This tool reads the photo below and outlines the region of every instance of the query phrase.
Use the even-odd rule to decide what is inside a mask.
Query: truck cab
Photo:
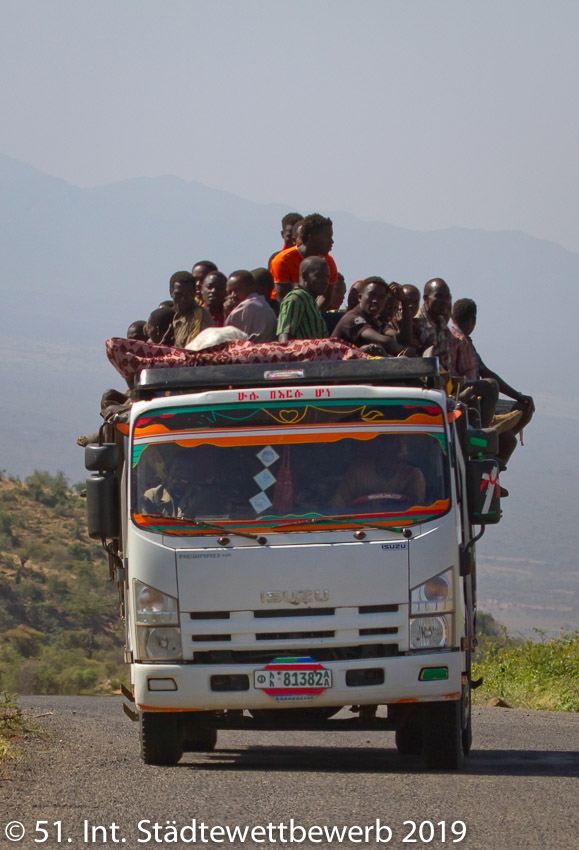
[[[142,758],[150,764],[176,764],[184,752],[212,750],[220,728],[395,730],[399,752],[424,755],[428,767],[457,769],[471,746],[470,660],[475,641],[475,541],[486,525],[500,518],[495,432],[469,428],[466,409],[445,394],[435,357],[337,362],[253,364],[146,370],[139,375],[129,413],[118,424],[114,446],[87,447],[88,466],[96,472],[89,483],[89,531],[108,545],[126,624],[126,657],[131,673],[129,716],[139,720]]]

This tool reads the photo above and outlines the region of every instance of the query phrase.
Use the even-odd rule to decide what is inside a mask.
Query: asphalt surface
[[[140,761],[137,727],[122,714],[120,698],[26,697],[20,701],[29,715],[47,715],[30,720],[42,733],[27,737],[20,757],[3,766],[0,777],[0,849],[123,847],[128,849],[168,847],[255,848],[458,847],[473,850],[546,850],[579,847],[579,715],[494,708],[474,709],[474,748],[462,773],[427,772],[418,757],[401,757],[396,752],[393,733],[220,732],[217,749],[211,754],[185,754],[178,767],[149,767]],[[355,828],[328,841],[321,829],[304,834],[301,830],[322,827]],[[226,827],[264,827],[232,841],[222,829]],[[377,842],[376,823],[382,828]]]

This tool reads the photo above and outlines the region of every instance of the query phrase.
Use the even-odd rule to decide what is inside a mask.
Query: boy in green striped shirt
[[[330,270],[325,260],[321,257],[313,256],[304,259],[300,266],[300,277],[299,284],[285,296],[281,304],[277,327],[278,341],[284,343],[294,339],[316,339],[328,337],[328,330],[321,313],[316,302],[317,297],[325,294],[329,285]]]

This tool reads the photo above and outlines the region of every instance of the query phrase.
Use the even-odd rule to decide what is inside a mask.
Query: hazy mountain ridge
[[[284,205],[261,205],[175,177],[141,178],[82,190],[8,157],[0,156],[0,274],[3,282],[4,319],[1,340],[0,376],[10,410],[0,423],[0,467],[23,477],[36,469],[63,470],[72,482],[84,477],[82,451],[75,446],[76,436],[98,428],[98,401],[105,386],[122,387],[122,381],[104,357],[104,339],[123,335],[130,321],[146,316],[167,295],[170,274],[201,259],[213,259],[224,270],[262,265],[280,244],[280,218],[289,208]],[[446,277],[456,297],[474,297],[480,307],[475,342],[486,362],[519,390],[549,399],[526,434],[527,447],[516,452],[504,481],[513,495],[505,502],[503,523],[489,530],[479,547],[479,588],[484,607],[510,626],[520,627],[522,620],[548,628],[579,625],[579,598],[573,583],[576,572],[577,456],[573,419],[579,418],[579,406],[573,392],[577,381],[571,347],[578,304],[579,255],[522,233],[466,230],[458,227],[434,232],[409,231],[386,223],[364,222],[347,213],[329,211],[335,228],[335,258],[348,283],[370,274],[420,285],[435,274]],[[504,558],[520,558],[528,565],[528,581],[519,583]],[[538,601],[545,609],[545,616],[529,617],[525,612]],[[502,612],[503,594],[514,607],[509,618]],[[385,203],[385,218],[396,215]],[[562,605],[561,593],[570,594]]]

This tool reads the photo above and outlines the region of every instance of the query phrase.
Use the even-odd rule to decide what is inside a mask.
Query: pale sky
[[[336,210],[413,229],[459,227],[520,230],[579,252],[579,158],[578,154],[579,2],[569,0],[285,0],[1,0],[0,65],[2,73],[0,151],[81,187],[138,177],[171,174],[263,203],[282,203],[301,212]]]

